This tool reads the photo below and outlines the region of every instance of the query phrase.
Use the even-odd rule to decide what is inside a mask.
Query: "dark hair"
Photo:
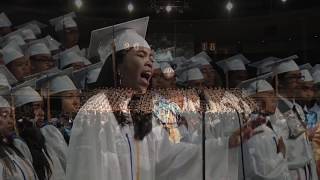
[[[34,114],[32,106],[32,103],[28,103],[22,106],[18,107],[15,108],[15,116],[17,120],[22,119],[30,119],[34,118]]]
[[[40,130],[32,121],[34,117],[32,106],[32,103],[29,103],[17,108],[16,107],[17,116],[16,116],[19,121],[17,121],[17,127],[21,137],[26,143],[31,153],[33,161],[33,165],[39,179],[40,180],[45,180],[46,178],[51,176],[52,172],[49,162],[46,156],[50,159],[50,155],[47,152],[45,145],[45,139]]]
[[[114,82],[113,73],[114,75],[113,66],[112,55],[110,55],[105,61],[98,78],[95,84],[95,88],[114,87]],[[123,50],[116,52],[115,56],[116,62],[116,71],[118,66],[118,65],[123,63],[124,58],[130,49],[128,50]],[[119,85],[119,82],[117,82],[117,85]],[[119,77],[116,78],[119,79]]]
[[[49,161],[46,157],[48,157],[51,161],[50,155],[49,155],[45,146],[45,139],[41,132],[39,128],[35,127],[31,121],[25,119],[21,121],[23,122],[19,122],[18,128],[20,133],[20,135],[26,143],[27,144],[32,156],[33,161],[32,163],[35,170],[39,179],[40,180],[45,180],[50,178],[52,174],[52,172]]]

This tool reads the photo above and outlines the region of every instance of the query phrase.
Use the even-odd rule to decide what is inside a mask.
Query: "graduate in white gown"
[[[130,96],[122,100],[117,100],[123,105],[119,113],[113,113],[110,103],[114,103],[113,97],[102,91],[88,100],[86,104],[81,108],[75,119],[69,146],[67,169],[67,179],[88,180],[121,180],[184,179],[198,179],[202,177],[201,145],[181,143],[175,144],[170,143],[167,132],[159,126],[152,128],[152,114],[141,114],[140,118],[135,117],[128,109]],[[118,86],[132,89],[141,93],[146,93],[151,78],[153,57],[150,47],[144,39],[148,18],[144,18],[93,31],[89,52],[89,56],[99,56],[105,63],[96,84],[106,87],[114,87],[114,83]],[[238,179],[238,176],[230,176],[230,171],[228,163],[228,155],[229,149],[238,145],[238,133],[231,137],[211,138],[206,139],[206,179]],[[113,80],[113,72],[112,60],[116,61],[116,81]],[[115,56],[111,56],[113,35],[114,37]],[[248,134],[252,134],[249,128]]]
[[[314,66],[311,71],[313,80],[314,80],[314,86],[315,84],[314,91],[315,89],[314,103],[313,107],[310,108],[310,110],[317,113],[317,116],[320,121],[320,64],[318,64]]]
[[[37,175],[31,163],[28,158],[23,155],[14,145],[10,136],[13,133],[11,128],[13,122],[12,115],[12,110],[9,104],[4,98],[0,96],[0,134],[1,138],[0,147],[0,179],[9,180],[38,180]]]
[[[66,159],[67,145],[62,135],[59,130],[55,127],[46,123],[45,120],[45,114],[43,110],[43,99],[38,92],[29,86],[12,90],[13,91],[16,109],[18,127],[21,138],[27,143],[30,154],[33,156],[29,159],[33,164],[40,180],[65,180]],[[22,148],[20,152],[29,152],[23,148],[25,147],[20,146],[17,148]],[[29,157],[28,153],[24,156]]]
[[[240,87],[244,89],[245,94],[255,99],[257,103],[258,107],[257,111],[254,113],[252,113],[249,123],[254,128],[263,132],[256,135],[246,142],[244,147],[245,151],[244,163],[245,167],[246,179],[263,180],[287,180],[291,179],[288,168],[288,165],[286,159],[286,148],[283,139],[274,129],[270,121],[270,115],[274,114],[276,109],[276,105],[277,99],[276,99],[273,87],[266,81],[265,81],[263,76],[254,78],[241,83]]]
[[[308,140],[308,136],[306,128],[304,125],[305,119],[305,115],[301,106],[296,103],[295,99],[297,96],[299,84],[301,80],[301,74],[299,68],[293,59],[298,57],[296,56],[292,56],[287,58],[282,59],[271,65],[274,76],[274,86],[277,91],[278,89],[278,109],[283,115],[287,122],[288,128],[288,139],[284,139],[288,150],[287,153],[288,166],[290,171],[291,178],[294,180],[298,179],[309,180],[314,180],[318,178],[313,154],[310,141]]]

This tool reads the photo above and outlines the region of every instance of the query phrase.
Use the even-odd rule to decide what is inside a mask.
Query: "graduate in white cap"
[[[316,64],[312,69],[311,71],[313,79],[315,84],[315,88],[314,105],[310,110],[315,111],[313,112],[317,112],[319,118],[320,116],[320,64]]]
[[[270,65],[274,63],[279,60],[281,59],[276,57],[270,56],[272,57],[268,57],[256,62],[250,63],[249,66],[254,67],[255,67],[257,71],[256,74],[259,75],[260,75],[272,72],[272,67],[268,65]]]
[[[3,11],[0,15],[0,37],[4,36],[12,31],[11,27],[12,25],[11,21],[9,19],[5,13]]]
[[[316,123],[319,123],[320,113],[320,65],[318,64],[317,64],[310,70],[312,75],[314,85],[313,86],[314,96],[312,101],[313,105],[309,110],[311,112],[315,112],[318,119],[318,122]],[[320,136],[319,127],[318,130],[314,133],[313,134],[313,140],[312,142],[315,159],[317,163],[318,171],[318,177],[320,174],[320,144],[319,142]]]
[[[47,46],[44,40],[35,40],[37,41],[32,41],[32,42],[28,44],[27,55],[30,57],[31,67],[32,74],[43,72],[55,67],[56,65],[56,63],[52,57],[51,52]]]
[[[170,143],[167,132],[161,127],[152,127],[152,116],[141,116],[145,120],[134,119],[133,114],[129,113],[127,108],[130,103],[131,98],[124,100],[124,107],[119,111],[125,117],[106,109],[110,107],[109,100],[105,94],[101,92],[89,99],[86,104],[82,107],[75,119],[70,141],[68,154],[67,179],[72,179],[83,180],[87,179],[96,180],[107,179],[111,180],[144,179],[179,179],[192,180],[201,178],[201,146],[199,145],[181,143],[175,144]],[[153,57],[151,48],[145,40],[146,31],[149,18],[147,17],[93,31],[91,35],[92,39],[89,49],[89,56],[93,57],[99,55],[100,59],[105,62],[98,80],[102,87],[117,87],[130,88],[137,92],[144,93],[147,91],[152,73],[152,69]],[[206,157],[206,178],[219,179],[229,178],[228,155],[228,151],[233,145],[229,144],[228,138],[223,138],[219,139],[207,139],[206,144],[206,152],[210,152]],[[116,66],[112,69],[113,61]],[[117,75],[114,81],[113,75]],[[138,98],[138,94],[133,94]],[[232,179],[237,179],[237,177],[232,177]]]
[[[210,63],[212,60],[207,54],[207,53],[203,51],[191,58],[192,61],[201,63],[201,65],[200,69],[204,77],[204,85],[207,87],[220,87],[221,85],[221,78],[218,73],[213,67]]]
[[[64,51],[60,52],[60,53],[55,55],[55,59],[59,59],[59,68],[61,69],[65,69],[71,67],[73,67],[74,70],[78,70],[84,67],[85,67],[86,61],[87,61],[86,58],[81,56],[81,52],[79,47],[78,46],[74,46],[74,47],[67,49]]]
[[[79,36],[78,26],[74,19],[76,16],[74,12],[72,12],[62,16],[51,19],[50,22],[51,25],[54,26],[55,32],[56,32],[58,36],[58,40],[63,43],[63,48],[65,48],[67,49],[72,47],[78,44]]]
[[[65,179],[66,155],[67,145],[62,135],[59,130],[55,127],[51,125],[46,124],[45,119],[45,114],[43,108],[43,99],[38,92],[29,86],[14,89],[14,96],[17,116],[16,116],[18,127],[20,137],[26,142],[31,153],[32,157],[30,159],[34,166],[39,179],[46,180]],[[24,152],[26,151],[22,149]]]
[[[317,116],[316,112],[310,111],[310,110],[314,104],[315,90],[315,86],[313,78],[309,70],[310,69],[301,69],[301,72],[300,70],[302,77],[301,82],[299,88],[298,86],[299,91],[297,96],[297,100],[303,109],[306,117],[305,116],[306,123],[308,128],[315,128],[320,121],[320,117],[317,117]]]
[[[11,135],[12,133],[11,124],[14,120],[12,118],[12,110],[10,105],[7,100],[0,96],[0,137],[1,135],[0,152],[1,159],[0,166],[0,178],[2,179],[29,180],[38,180],[38,178],[34,168],[33,167],[31,161],[20,152],[14,145],[14,140]]]
[[[44,89],[48,88],[47,92],[50,93],[45,96],[45,102],[50,103],[50,107],[46,106],[48,108],[47,111],[49,118],[48,120],[51,124],[53,120],[58,121],[59,124],[57,126],[63,134],[66,141],[68,143],[74,117],[77,113],[80,107],[80,92],[74,84],[72,80],[66,75],[60,75],[59,71],[56,75],[46,77],[44,82],[41,84],[41,88]]]
[[[286,58],[282,59],[271,65],[275,77],[274,80],[274,86],[278,94],[277,95],[279,99],[278,104],[278,108],[283,115],[287,122],[289,131],[288,138],[286,142],[287,148],[291,150],[288,154],[288,165],[290,173],[292,179],[311,179],[313,180],[318,178],[313,154],[309,140],[308,141],[307,128],[304,123],[305,121],[305,115],[302,108],[295,100],[297,98],[298,90],[302,77],[299,67],[294,61],[297,57],[296,55]]]
[[[28,57],[23,54],[18,50],[13,47],[7,47],[3,49],[3,59],[6,66],[9,70],[16,78],[18,81],[22,81],[26,75],[27,76],[31,74],[31,72],[30,61]]]
[[[215,63],[224,71],[226,78],[226,87],[229,88],[233,88],[235,87],[241,82],[248,79],[248,74],[246,68],[246,63],[247,65],[250,61],[245,57],[241,54],[240,54],[233,56]]]
[[[270,121],[271,116],[275,114],[277,106],[277,99],[275,95],[273,87],[265,80],[265,76],[262,76],[244,81],[238,86],[244,90],[246,96],[253,98],[257,102],[258,108],[251,116],[248,124],[257,131],[261,131],[261,133],[256,135],[250,139],[244,145],[244,165],[246,179],[265,180],[286,180],[291,179],[290,176],[286,159],[286,153],[291,149],[286,149],[284,141],[282,137],[276,133]]]

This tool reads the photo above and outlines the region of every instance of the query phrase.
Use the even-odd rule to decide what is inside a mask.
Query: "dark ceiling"
[[[91,16],[109,18],[122,18],[148,15],[154,19],[172,17],[180,19],[208,19],[236,17],[256,16],[267,15],[274,13],[298,10],[312,8],[320,8],[320,0],[309,0],[305,1],[301,0],[288,0],[284,3],[280,0],[231,0],[234,4],[234,8],[230,14],[225,7],[228,0],[183,0],[177,1],[169,0],[165,1],[161,0],[83,0],[83,7],[78,12],[86,16]],[[1,0],[0,5],[0,11],[6,11],[16,9],[17,11],[21,10],[30,11],[41,14],[44,13],[52,15],[58,15],[64,12],[68,12],[76,9],[74,5],[74,0]],[[169,15],[165,12],[158,14],[156,12],[152,5],[157,4],[176,4],[174,3],[184,4],[188,7],[184,8],[184,13],[173,12]],[[127,4],[130,2],[134,3],[135,8],[134,12],[130,14],[127,10]]]

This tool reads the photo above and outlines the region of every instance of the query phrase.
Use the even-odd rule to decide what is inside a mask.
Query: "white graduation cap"
[[[306,69],[310,71],[312,70],[312,65],[309,63],[304,64],[299,66],[300,70]]]
[[[98,79],[99,76],[102,69],[103,68],[98,68],[94,69],[88,72],[87,79],[87,84],[95,83]]]
[[[52,79],[49,82],[48,80],[50,92],[51,96],[52,94],[56,94],[61,92],[73,90],[77,90],[77,89],[73,82],[67,75],[62,75],[64,76],[57,76]]]
[[[195,80],[200,80],[204,79],[203,75],[200,69],[198,68],[192,68],[190,69],[189,69],[185,71],[180,75],[179,79],[180,79],[184,82]]]
[[[245,57],[241,54],[239,54],[234,56],[233,56],[223,60],[219,61],[216,63],[219,67],[223,69],[225,73],[229,71],[243,70],[247,70],[246,69],[245,65],[251,62]]]
[[[70,84],[69,80],[65,80],[67,81],[63,83],[63,82],[57,84],[55,81],[52,80],[56,78],[57,77],[61,76],[66,76],[70,79],[68,76],[72,76],[71,75],[73,71],[73,67],[62,70],[58,69],[56,69],[56,70],[46,74],[42,75],[41,76],[37,78],[36,85],[36,89],[46,88],[49,87],[51,95],[52,94],[58,93],[58,91],[62,92],[65,89],[70,89],[70,87],[74,86],[74,83]],[[58,86],[60,86],[61,84],[61,87],[59,87],[61,90],[62,91],[58,90]],[[56,84],[52,84],[52,83],[56,83]],[[57,78],[60,79],[62,78]],[[64,79],[66,79],[65,77]],[[64,86],[66,87],[63,87]]]
[[[302,77],[302,81],[305,82],[309,82],[313,81],[313,78],[309,70],[307,69],[304,69],[300,70]]]
[[[6,92],[9,92],[11,88],[11,86],[6,77],[4,74],[0,73],[0,95],[4,95],[8,93]]]
[[[203,51],[199,53],[191,58],[192,61],[195,61],[199,62],[202,66],[209,65],[211,64],[209,63],[213,60],[207,55],[207,53]]]
[[[36,20],[33,20],[31,21],[15,27],[18,29],[30,29],[35,33],[33,34],[40,35],[42,31],[40,30],[47,27],[47,25]]]
[[[160,63],[160,68],[163,74],[166,79],[170,79],[170,78],[174,77],[175,73],[175,72],[172,68],[169,63],[165,62],[161,62],[163,63]]]
[[[31,29],[23,28],[25,29],[21,29],[21,34],[24,40],[33,40],[37,39],[35,34]]]
[[[316,64],[312,69],[311,71],[314,81],[314,83],[320,83],[320,64]]]
[[[24,77],[24,80],[29,80],[35,78],[40,78],[40,77],[56,73],[62,71],[56,67],[54,67],[48,70],[39,72],[28,76]]]
[[[23,54],[14,48],[8,47],[6,48],[4,48],[3,51],[3,58],[5,65],[6,65],[11,62],[19,58],[25,57],[24,56],[24,54]]]
[[[10,90],[15,91],[18,89],[29,86],[33,88],[37,87],[36,86],[37,79],[35,78],[33,78],[18,84],[11,88],[13,89]]]
[[[59,57],[58,58],[60,59],[60,68],[62,69],[69,65],[74,63],[83,62],[85,65],[85,58],[81,56],[80,50],[78,46],[74,46],[74,47],[68,49],[55,55],[55,58]]]
[[[44,38],[43,38],[46,42],[46,44],[50,51],[60,50],[59,49],[59,48],[61,45],[61,43],[54,39],[49,35],[47,36]]]
[[[7,69],[5,65],[0,65],[0,73],[4,75],[6,78],[6,79],[10,85],[14,85],[14,84],[18,83],[18,81],[12,73]],[[4,84],[6,83],[4,79],[1,79],[1,82],[2,80]]]
[[[156,52],[155,55],[155,60],[159,62],[165,62],[172,61],[173,59],[171,51],[159,51],[161,52]]]
[[[202,64],[201,63],[196,61],[187,60],[182,63],[180,64],[177,64],[177,68],[175,69],[175,73],[178,75],[189,69],[196,68],[201,68]]]
[[[55,27],[55,31],[57,32],[63,30],[65,28],[72,28],[77,27],[77,24],[74,19],[76,16],[77,15],[73,12],[66,14],[62,16],[57,17],[49,20],[50,24]]]
[[[257,75],[261,75],[267,73],[272,72],[272,67],[268,65],[274,64],[272,63],[276,62],[280,60],[280,58],[274,57],[270,56],[272,57],[268,57],[256,62],[249,64],[249,66],[254,67],[257,69]]]
[[[37,40],[36,42],[32,42],[28,44],[29,48],[28,49],[28,53],[26,53],[30,56],[39,55],[47,55],[51,56],[51,52],[48,48],[44,41],[42,40]]]
[[[45,84],[52,79],[57,76],[63,76],[65,75],[70,76],[72,74],[73,70],[73,68],[71,67],[63,70],[61,70],[57,68],[53,68],[49,70],[44,73],[43,72],[39,73],[37,73],[37,76],[33,77],[29,77],[32,78],[37,78],[36,85],[37,88],[36,89],[42,88],[44,83]]]
[[[14,41],[20,46],[25,45],[26,43],[23,38],[22,35],[22,34],[21,30],[17,30],[12,32],[11,32],[3,37],[4,38],[6,43],[8,44],[10,41]]]
[[[42,101],[43,100],[39,93],[32,88],[33,87],[27,86],[15,90],[13,93],[15,100],[15,107],[19,107],[29,103]]]
[[[294,60],[295,59],[299,58],[298,57],[297,55],[292,55],[294,56],[290,56],[277,61],[272,64],[269,65],[267,65],[272,67],[272,70],[274,74],[279,74],[288,72],[293,71],[297,71],[301,69],[299,67]]]
[[[103,64],[101,61],[99,62],[80,69],[73,72],[72,76],[70,77],[78,88],[78,89],[82,89],[86,87],[84,86],[87,84],[95,83],[97,80],[101,71]]]
[[[149,44],[147,43],[145,39],[149,18],[148,16],[143,18],[137,19],[132,21],[126,22],[119,24],[92,31],[91,34],[90,44],[88,50],[88,58],[97,57],[99,56],[101,61],[105,61],[112,53],[113,49],[113,40],[115,44],[115,50],[116,52],[130,48],[135,47],[141,47],[150,48]]]
[[[6,43],[5,43],[3,47],[3,49],[9,48],[13,48],[22,53],[23,53],[22,47],[26,45],[21,46],[15,41],[11,41]]]
[[[11,21],[9,19],[5,13],[3,11],[0,15],[0,28],[5,27],[11,27],[12,25]]]
[[[11,108],[10,104],[9,103],[6,99],[1,96],[0,97],[0,108]]]
[[[238,88],[242,88],[246,95],[249,96],[253,95],[257,93],[262,92],[272,91],[274,90],[271,84],[268,83],[265,79],[272,76],[272,73],[268,73],[254,78],[243,81],[238,85]]]

